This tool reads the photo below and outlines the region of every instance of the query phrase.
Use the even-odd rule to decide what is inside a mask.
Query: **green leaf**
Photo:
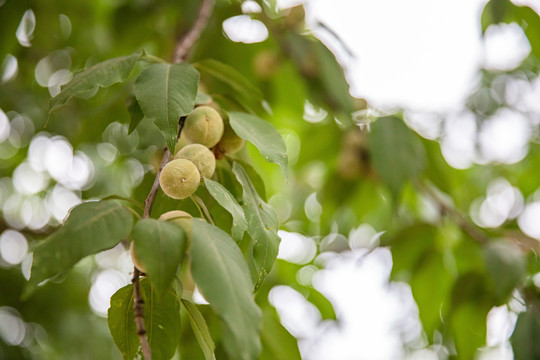
[[[489,26],[490,25],[499,23],[504,21],[508,7],[512,6],[511,2],[507,0],[492,0],[487,2],[482,12],[481,18],[481,22],[482,32],[484,33]]]
[[[137,60],[144,54],[140,51],[130,55],[111,59],[96,64],[90,68],[76,74],[71,81],[61,88],[61,92],[49,100],[49,113],[65,104],[70,99],[75,96],[82,96],[92,94],[99,88],[108,87],[116,83],[123,82],[131,73],[137,61]]]
[[[514,289],[521,284],[526,274],[526,263],[521,251],[517,248],[508,243],[499,242],[495,242],[487,245],[484,249],[484,253],[487,270],[493,281],[495,292],[497,299],[497,305],[501,305],[507,302],[512,294]]]
[[[134,93],[143,112],[146,117],[154,119],[157,126],[160,129],[172,154],[174,150],[177,141],[178,123],[181,116],[188,115],[193,109],[195,101],[199,79],[199,74],[191,65],[183,63],[179,64],[170,64],[158,63],[150,66],[143,71],[136,80],[134,87]]]
[[[261,312],[254,301],[252,291],[253,285],[249,275],[249,271],[239,247],[227,234],[218,228],[199,219],[193,219],[193,234],[190,249],[192,264],[191,268],[194,280],[205,297],[223,321],[224,327],[223,331],[224,345],[230,357],[234,359],[247,360],[257,359],[261,350],[260,336]]]
[[[275,309],[268,306],[263,312],[262,342],[263,346],[263,351],[260,358],[262,360],[273,360],[277,359],[300,360],[301,358],[298,347],[297,339],[288,332],[282,325]]]
[[[490,25],[501,23],[517,23],[523,30],[528,39],[531,46],[531,51],[535,56],[536,58],[540,58],[540,16],[535,10],[528,6],[518,6],[507,0],[491,0],[485,6],[481,16],[482,31],[485,32]]]
[[[261,199],[244,169],[239,163],[235,162],[233,166],[233,171],[243,188],[243,208],[246,215],[248,226],[248,232],[253,240],[252,248],[251,250],[253,261],[257,271],[257,276],[256,289],[259,287],[266,276],[270,271],[276,259],[279,247],[280,239],[277,233],[279,224],[275,210]]]
[[[399,194],[405,182],[417,178],[423,170],[426,162],[425,150],[420,140],[416,134],[405,125],[401,119],[394,117],[386,117],[380,119],[373,124],[369,140],[369,145],[370,153],[374,168],[382,180],[390,189],[396,198]]]
[[[204,93],[199,91],[196,96],[195,103],[197,105],[202,105],[207,104],[212,101],[212,97],[207,94]]]
[[[145,116],[144,115],[134,95],[129,95],[126,99],[126,104],[130,117],[130,122],[129,126],[128,135],[132,133]]]
[[[149,279],[143,278],[140,282],[141,293],[145,303],[144,308],[144,318],[148,341],[152,352],[152,359],[157,360],[168,360],[172,358],[175,352],[181,334],[180,303],[176,293],[169,289],[165,292],[164,296],[157,297],[157,292]]]
[[[431,225],[422,223],[418,223],[402,229],[398,232],[390,239],[388,243],[391,247],[393,261],[392,274],[391,276],[392,280],[402,280],[409,281],[413,270],[424,254],[429,251],[434,247],[435,241],[437,234],[437,229]]]
[[[492,292],[488,289],[485,276],[483,274],[475,272],[471,272],[461,276],[455,281],[452,292],[450,310],[449,314],[445,317],[449,331],[455,343],[457,351],[458,358],[463,359],[473,359],[478,349],[485,344],[486,338],[486,333],[487,315],[491,308],[494,306]]]
[[[137,355],[140,343],[134,319],[134,314],[133,285],[127,285],[117,291],[111,298],[107,318],[109,330],[116,345],[121,352],[124,360],[131,360]]]
[[[246,231],[248,226],[244,212],[241,207],[231,193],[221,184],[207,178],[204,183],[211,196],[224,208],[232,215],[233,219],[232,229],[231,230],[233,238],[237,241],[241,240],[245,231]]]
[[[94,202],[87,202],[79,205],[72,210],[64,225],[57,231],[38,244],[33,253],[33,261],[30,279],[23,294],[25,298],[35,290],[38,284],[47,279],[71,268],[80,260],[85,257],[113,247],[128,236],[133,224],[133,216],[130,210],[115,200]]]
[[[262,199],[266,202],[267,200],[266,190],[264,181],[258,172],[249,164],[245,162],[238,160],[234,160],[242,166],[248,175],[252,182],[257,192]],[[232,166],[231,168],[231,174],[232,172]],[[235,179],[235,183],[237,183]]]
[[[279,17],[280,15],[280,9],[277,3],[277,0],[260,0],[257,2],[262,3],[263,8],[265,12],[271,19],[275,19]]]
[[[203,76],[207,75],[227,85],[230,87],[232,94],[248,111],[259,112],[263,111],[262,105],[263,97],[261,91],[247,80],[244,76],[235,69],[228,65],[213,59],[208,59],[197,63],[193,65],[200,71]]]
[[[285,144],[281,136],[271,124],[253,115],[237,112],[230,112],[229,115],[231,126],[237,135],[255,145],[267,161],[278,164],[282,169],[285,176],[287,176],[287,163],[288,163]]]
[[[414,298],[418,306],[419,315],[425,331],[429,339],[432,340],[435,331],[441,327],[441,312],[443,305],[448,300],[453,283],[453,276],[445,269],[443,255],[435,251],[430,252],[426,252],[414,271],[410,281],[411,290]]]
[[[164,293],[171,283],[175,276],[178,267],[184,255],[186,244],[186,236],[184,230],[179,226],[171,222],[161,221],[153,219],[145,219],[136,223],[132,232],[132,236],[134,243],[134,252],[137,258],[154,284],[159,295]]]
[[[534,360],[540,358],[540,338],[540,321],[538,315],[532,310],[528,310],[528,311],[520,313],[517,320],[514,331],[510,340],[512,344],[515,359],[524,360]]]
[[[304,81],[306,82],[307,89],[310,93],[310,100],[316,104],[330,109],[339,114],[347,114],[346,117],[350,119],[350,114],[354,109],[353,99],[349,91],[350,87],[348,83],[343,69],[337,60],[333,52],[328,49],[319,39],[294,32],[288,32],[283,38],[285,45],[290,53],[290,58],[295,64]]]
[[[294,264],[281,259],[277,259],[276,264],[277,275],[274,279],[275,283],[271,285],[276,285],[280,284],[289,286],[304,296],[306,300],[313,304],[319,311],[323,320],[337,320],[336,315],[332,303],[321,293],[311,286],[299,284],[297,280],[297,272],[302,269],[305,265]]]
[[[181,300],[181,301],[185,308],[190,320],[191,326],[199,344],[204,355],[206,360],[217,360],[214,353],[215,349],[215,345],[210,335],[209,329],[203,316],[198,309],[196,305],[189,301],[184,299]]]

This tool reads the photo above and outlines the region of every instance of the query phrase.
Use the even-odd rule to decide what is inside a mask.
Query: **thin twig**
[[[141,344],[143,354],[143,358],[147,360],[151,360],[151,350],[146,337],[146,332],[144,322],[144,302],[141,295],[139,283],[139,278],[141,274],[137,268],[134,268],[134,272],[132,280],[134,291],[134,320],[136,325],[137,331]]]
[[[163,168],[170,160],[171,154],[168,148],[165,148],[159,169],[157,170],[155,178],[150,191],[145,201],[145,207],[143,215],[143,219],[149,218],[156,196],[159,186],[159,179],[161,172]]]
[[[437,204],[442,214],[446,215],[450,218],[460,227],[462,231],[468,235],[477,242],[482,245],[483,245],[489,242],[489,238],[477,227],[467,219],[468,218],[458,210],[450,205],[440,197],[438,193],[429,186],[418,182],[415,184],[430,198]]]
[[[175,51],[174,59],[174,63],[178,63],[183,61],[187,58],[189,51],[201,34],[207,24],[213,9],[214,0],[202,0],[198,15],[192,27],[184,37],[178,41]],[[144,301],[141,295],[139,280],[141,273],[135,266],[132,280],[134,295],[134,312],[136,328],[141,344],[144,360],[152,360],[151,349],[147,341],[144,320]],[[170,159],[171,154],[168,148],[165,148],[160,165],[149,193],[145,201],[145,206],[142,218],[145,219],[150,217],[151,211],[159,186],[159,179],[162,169]],[[183,128],[185,117],[179,118],[178,137],[179,139]]]
[[[193,45],[197,41],[207,24],[213,9],[214,0],[202,0],[198,15],[192,27],[191,28],[176,45],[174,56],[174,62],[177,63],[184,61]]]

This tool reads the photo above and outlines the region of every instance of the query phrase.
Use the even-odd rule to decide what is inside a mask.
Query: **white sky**
[[[481,52],[479,19],[484,0],[455,0],[449,1],[415,0],[404,1],[400,0],[313,0],[309,2],[310,16],[319,19],[326,25],[335,31],[355,54],[356,59],[349,63],[353,94],[365,97],[376,106],[398,105],[410,108],[436,110],[448,109],[460,101],[471,87],[471,82],[475,77],[481,61]]]

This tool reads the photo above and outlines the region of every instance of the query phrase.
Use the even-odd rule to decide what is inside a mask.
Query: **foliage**
[[[22,271],[6,260],[0,246],[0,300],[0,313],[24,324],[20,341],[6,335],[0,322],[0,358],[118,358],[131,359],[142,355],[141,339],[147,339],[154,359],[300,359],[297,341],[282,324],[267,295],[275,285],[289,285],[316,307],[325,321],[340,322],[331,302],[313,286],[297,279],[303,269],[323,269],[325,252],[373,251],[375,246],[390,248],[393,258],[391,281],[409,283],[423,328],[426,347],[441,346],[451,358],[472,359],[486,344],[486,317],[491,308],[521,302],[520,312],[511,342],[517,359],[538,358],[540,291],[536,285],[538,240],[523,233],[514,211],[493,227],[478,220],[475,205],[491,201],[494,180],[501,179],[529,205],[537,201],[539,148],[537,132],[530,136],[527,155],[515,163],[482,161],[463,170],[452,169],[440,151],[445,134],[425,139],[402,112],[373,118],[367,101],[351,97],[345,73],[332,52],[306,28],[302,6],[280,11],[272,1],[258,1],[262,11],[249,14],[270,30],[266,41],[249,45],[231,41],[222,30],[222,21],[242,13],[241,1],[216,1],[210,21],[190,51],[189,62],[169,63],[177,43],[199,17],[199,0],[170,1],[166,0],[91,2],[6,0],[0,4],[0,60],[4,61],[0,94],[0,228],[3,237],[21,233],[30,244],[32,256],[23,262]],[[246,145],[238,154],[216,154],[216,172],[189,198],[177,201],[164,195],[154,181],[168,157],[187,143],[181,132],[185,117],[198,105],[214,106]],[[517,69],[505,73],[483,70],[481,87],[469,96],[468,109],[480,128],[498,111],[512,109],[512,104],[494,100],[496,93],[513,79],[535,80],[540,62],[540,19],[533,9],[503,0],[490,0],[481,18],[482,30],[501,22],[515,22],[523,28],[533,52]],[[298,263],[278,259],[279,229],[307,236],[318,245],[318,254]],[[89,289],[99,275],[122,276],[111,297],[106,320],[92,313],[88,307]],[[385,232],[379,244],[332,243],[333,238],[347,239],[361,223]],[[191,236],[175,221],[157,220],[162,213],[180,209],[193,215]],[[122,266],[131,243],[146,274]],[[138,327],[134,310],[140,286],[145,333]],[[477,100],[488,88],[490,97],[482,107]],[[310,118],[309,109],[320,110],[321,118]],[[2,136],[3,118],[10,134]],[[523,112],[533,125],[535,114]],[[132,285],[126,277],[135,273]],[[201,293],[208,305],[196,296]]]

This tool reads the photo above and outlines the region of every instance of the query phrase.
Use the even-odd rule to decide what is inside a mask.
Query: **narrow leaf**
[[[394,117],[379,118],[373,125],[369,141],[370,154],[373,162],[374,167],[381,179],[390,189],[395,197],[398,196],[404,183],[415,178],[423,171],[426,161],[425,149],[415,133],[407,127],[401,119]]]
[[[279,223],[278,222],[277,215],[272,207],[262,201],[246,172],[242,166],[235,162],[233,166],[233,171],[243,188],[243,206],[248,225],[248,232],[253,240],[252,251],[252,258],[257,271],[257,276],[256,289],[259,287],[266,276],[270,271],[275,261],[277,256],[280,239],[277,233]]]
[[[134,226],[132,236],[134,243],[134,252],[136,257],[143,267],[155,286],[158,294],[163,294],[173,280],[186,248],[186,238],[184,230],[179,226],[171,222],[161,221],[153,219],[145,219],[140,221]]]
[[[116,345],[121,352],[124,360],[130,360],[136,357],[140,343],[135,324],[134,319],[133,307],[134,303],[133,296],[133,285],[127,285],[116,292],[111,298],[107,318],[109,330]]]
[[[181,334],[180,303],[176,293],[171,290],[167,290],[163,296],[157,297],[157,289],[153,286],[155,283],[144,277],[140,282],[141,293],[145,303],[144,310],[144,318],[148,341],[152,351],[152,360],[168,360],[172,358],[175,352]]]
[[[174,153],[175,145],[177,141],[178,123],[180,117],[188,114],[192,111],[195,104],[199,79],[199,74],[191,65],[183,63],[179,64],[174,64],[156,63],[144,70],[137,79],[134,86],[134,93],[143,112],[146,117],[154,119],[157,126],[161,131],[171,152]]]
[[[227,234],[218,228],[199,219],[193,219],[193,233],[190,251],[192,262],[192,272],[194,279],[204,296],[223,321],[224,325],[223,335],[225,348],[232,359],[249,360],[257,359],[261,349],[260,336],[261,312],[254,301],[252,291],[253,285],[249,275],[249,271],[239,247]]]
[[[189,317],[190,323],[196,338],[199,344],[204,355],[206,360],[216,360],[215,353],[215,345],[212,339],[207,325],[205,320],[203,316],[198,309],[196,305],[189,301],[184,299],[180,300],[184,306]]]
[[[38,284],[47,279],[71,268],[80,260],[85,257],[113,247],[128,236],[133,224],[133,216],[131,211],[115,200],[108,200],[96,202],[87,202],[79,205],[72,210],[64,225],[57,231],[38,244],[33,253],[33,261],[30,279],[22,297],[27,297],[36,288]]]
[[[241,207],[233,196],[224,186],[219,183],[209,179],[205,179],[205,186],[213,198],[232,215],[233,219],[232,229],[231,230],[233,238],[237,241],[241,240],[245,231],[246,231],[248,226],[244,212]]]
[[[93,94],[97,88],[101,88],[108,87],[116,83],[123,82],[131,73],[137,61],[137,60],[144,54],[140,51],[127,56],[119,57],[104,61],[74,75],[73,79],[68,83],[62,87],[60,93],[51,99],[49,103],[49,113],[65,104],[70,99],[75,96],[82,95]]]
[[[287,176],[287,163],[288,163],[285,144],[281,136],[271,124],[253,115],[239,112],[230,112],[229,115],[231,125],[236,134],[240,137],[254,144],[267,161],[278,164],[282,169],[285,176]]]

